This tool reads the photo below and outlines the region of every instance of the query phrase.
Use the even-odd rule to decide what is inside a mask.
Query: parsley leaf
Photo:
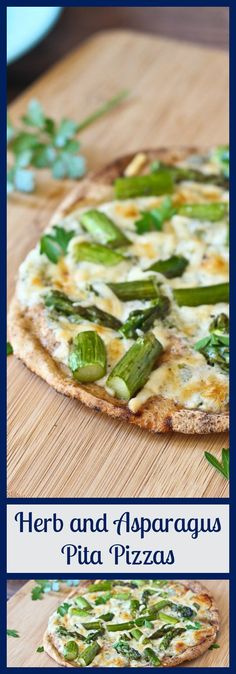
[[[22,121],[27,125],[39,128],[43,128],[44,126],[45,121],[45,117],[43,109],[40,103],[35,99],[33,99],[29,102],[26,115],[22,116]]]
[[[50,581],[46,580],[36,580],[36,586],[32,589],[31,594],[32,601],[33,600],[37,600],[42,599],[43,594],[51,589]]]
[[[210,464],[227,479],[229,479],[229,448],[223,448],[222,451],[222,459],[221,463],[215,456],[208,452],[204,453],[205,457]]]
[[[7,629],[7,636],[16,637],[14,638],[19,638],[20,636],[17,630],[11,629]]]
[[[215,318],[214,318],[209,327],[209,335],[198,341],[194,346],[195,350],[196,350],[203,354],[208,363],[212,366],[216,364],[224,371],[228,372],[229,368],[229,319],[227,315],[222,313]]]
[[[70,606],[71,605],[66,602],[63,603],[63,604],[58,607],[57,612],[59,615],[63,617],[64,616],[67,614]]]
[[[32,589],[31,596],[32,600],[35,600],[42,599],[42,594],[43,596],[44,591],[43,587],[37,586]]]
[[[64,256],[67,252],[68,246],[70,241],[73,237],[76,231],[72,230],[67,231],[63,228],[56,225],[53,228],[54,232],[51,234],[46,234],[41,238],[40,243],[40,254],[45,254],[48,258],[53,264],[57,264],[60,258]]]
[[[213,643],[209,648],[208,650],[211,650],[220,648],[220,644],[216,643]]]
[[[36,653],[37,652],[39,653],[44,652],[44,646],[40,646],[36,649]]]
[[[13,355],[13,348],[10,342],[7,342],[7,356],[11,355],[12,353]]]
[[[161,231],[166,220],[171,218],[175,211],[173,207],[171,199],[169,197],[165,197],[159,207],[152,209],[149,211],[141,211],[142,218],[141,218],[135,222],[136,231],[140,235],[144,233],[157,230],[157,231]]]

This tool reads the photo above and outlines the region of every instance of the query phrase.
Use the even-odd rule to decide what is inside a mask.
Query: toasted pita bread
[[[229,412],[213,413],[183,408],[170,399],[157,396],[149,398],[135,414],[131,412],[127,404],[115,398],[107,393],[104,388],[96,384],[83,385],[73,382],[62,370],[46,349],[42,346],[34,324],[25,313],[15,295],[10,306],[9,317],[9,335],[16,356],[21,359],[30,370],[41,377],[58,392],[82,402],[89,407],[154,432],[166,432],[175,431],[188,434],[204,434],[227,431],[229,426]],[[128,155],[118,159],[100,171],[92,174],[86,179],[79,183],[71,193],[62,203],[52,217],[50,226],[59,221],[74,209],[88,205],[97,205],[112,198],[113,192],[112,184],[118,176],[123,175],[125,169],[135,155]],[[148,161],[161,160],[169,164],[186,159],[190,154],[203,152],[203,148],[190,147],[190,148],[163,149],[143,151]]]
[[[213,629],[211,636],[207,636],[198,645],[191,646],[184,651],[184,652],[172,657],[165,656],[162,661],[162,666],[167,667],[174,667],[179,666],[184,662],[193,660],[197,658],[207,651],[211,645],[215,642],[220,625],[218,609],[212,596],[204,585],[198,581],[194,580],[189,580],[182,583],[187,590],[191,590],[196,596],[202,595],[209,600],[210,617],[209,622]],[[75,663],[66,661],[56,648],[53,642],[52,636],[47,628],[44,634],[43,643],[45,652],[60,665],[64,667],[79,667]],[[78,589],[70,594],[70,598],[79,594],[83,594],[90,582],[89,580],[81,581]],[[145,667],[149,667],[152,665],[145,664]]]

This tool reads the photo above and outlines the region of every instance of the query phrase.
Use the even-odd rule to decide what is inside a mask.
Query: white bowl
[[[50,30],[56,21],[63,8],[61,7],[7,7],[7,63],[9,64],[13,61],[21,56],[38,43]]]

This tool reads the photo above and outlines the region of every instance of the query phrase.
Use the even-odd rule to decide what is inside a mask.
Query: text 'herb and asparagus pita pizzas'
[[[150,430],[163,432],[173,430],[188,433],[206,433],[226,430],[228,426],[229,325],[228,310],[229,293],[228,278],[228,149],[221,147],[207,151],[191,149],[149,151],[122,158],[80,184],[58,210],[34,250],[30,252],[20,268],[15,297],[11,305],[9,323],[11,340],[15,353],[31,370],[39,375],[58,391],[83,402],[90,407]]]
[[[50,617],[44,637],[44,650],[61,665],[79,667],[168,667],[177,666],[186,661],[194,659],[203,653],[214,643],[219,627],[219,615],[213,599],[206,588],[197,581],[182,582],[173,580],[143,580],[119,581],[104,580],[95,582],[81,581],[78,594],[67,600]]]

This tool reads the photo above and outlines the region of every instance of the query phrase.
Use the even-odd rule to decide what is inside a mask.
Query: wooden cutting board
[[[67,587],[56,593],[50,592],[41,600],[33,602],[31,598],[31,590],[34,585],[34,581],[29,581],[7,602],[7,628],[18,630],[20,638],[8,637],[7,642],[7,667],[60,667],[45,653],[37,653],[36,649],[41,645],[44,632],[47,626],[49,616],[56,608],[71,592],[71,588]],[[187,667],[227,667],[229,663],[229,615],[229,585],[227,580],[206,580],[202,581],[213,595],[220,612],[220,631],[217,638],[220,648],[207,652],[193,662],[185,665]]]
[[[63,115],[79,121],[99,104],[125,87],[131,91],[130,97],[121,107],[100,120],[81,134],[82,148],[91,169],[100,167],[120,154],[141,148],[185,144],[209,145],[228,141],[228,58],[225,52],[201,48],[187,44],[126,31],[110,31],[95,36],[50,71],[11,106],[10,116],[16,123],[25,111],[28,100],[35,96],[41,101],[48,114],[58,119]],[[217,457],[221,457],[221,448],[229,446],[227,436],[153,435],[88,410],[77,402],[62,397],[26,369],[21,362],[12,357],[7,360],[9,365],[8,494],[14,497],[125,497],[200,497],[204,496],[219,497],[228,495],[227,482],[208,465],[203,455],[204,450],[213,451]],[[37,190],[33,195],[14,194],[9,200],[9,297],[13,292],[18,266],[30,249],[34,246],[53,211],[72,185],[69,181],[57,182],[51,179],[48,172],[40,171]]]

